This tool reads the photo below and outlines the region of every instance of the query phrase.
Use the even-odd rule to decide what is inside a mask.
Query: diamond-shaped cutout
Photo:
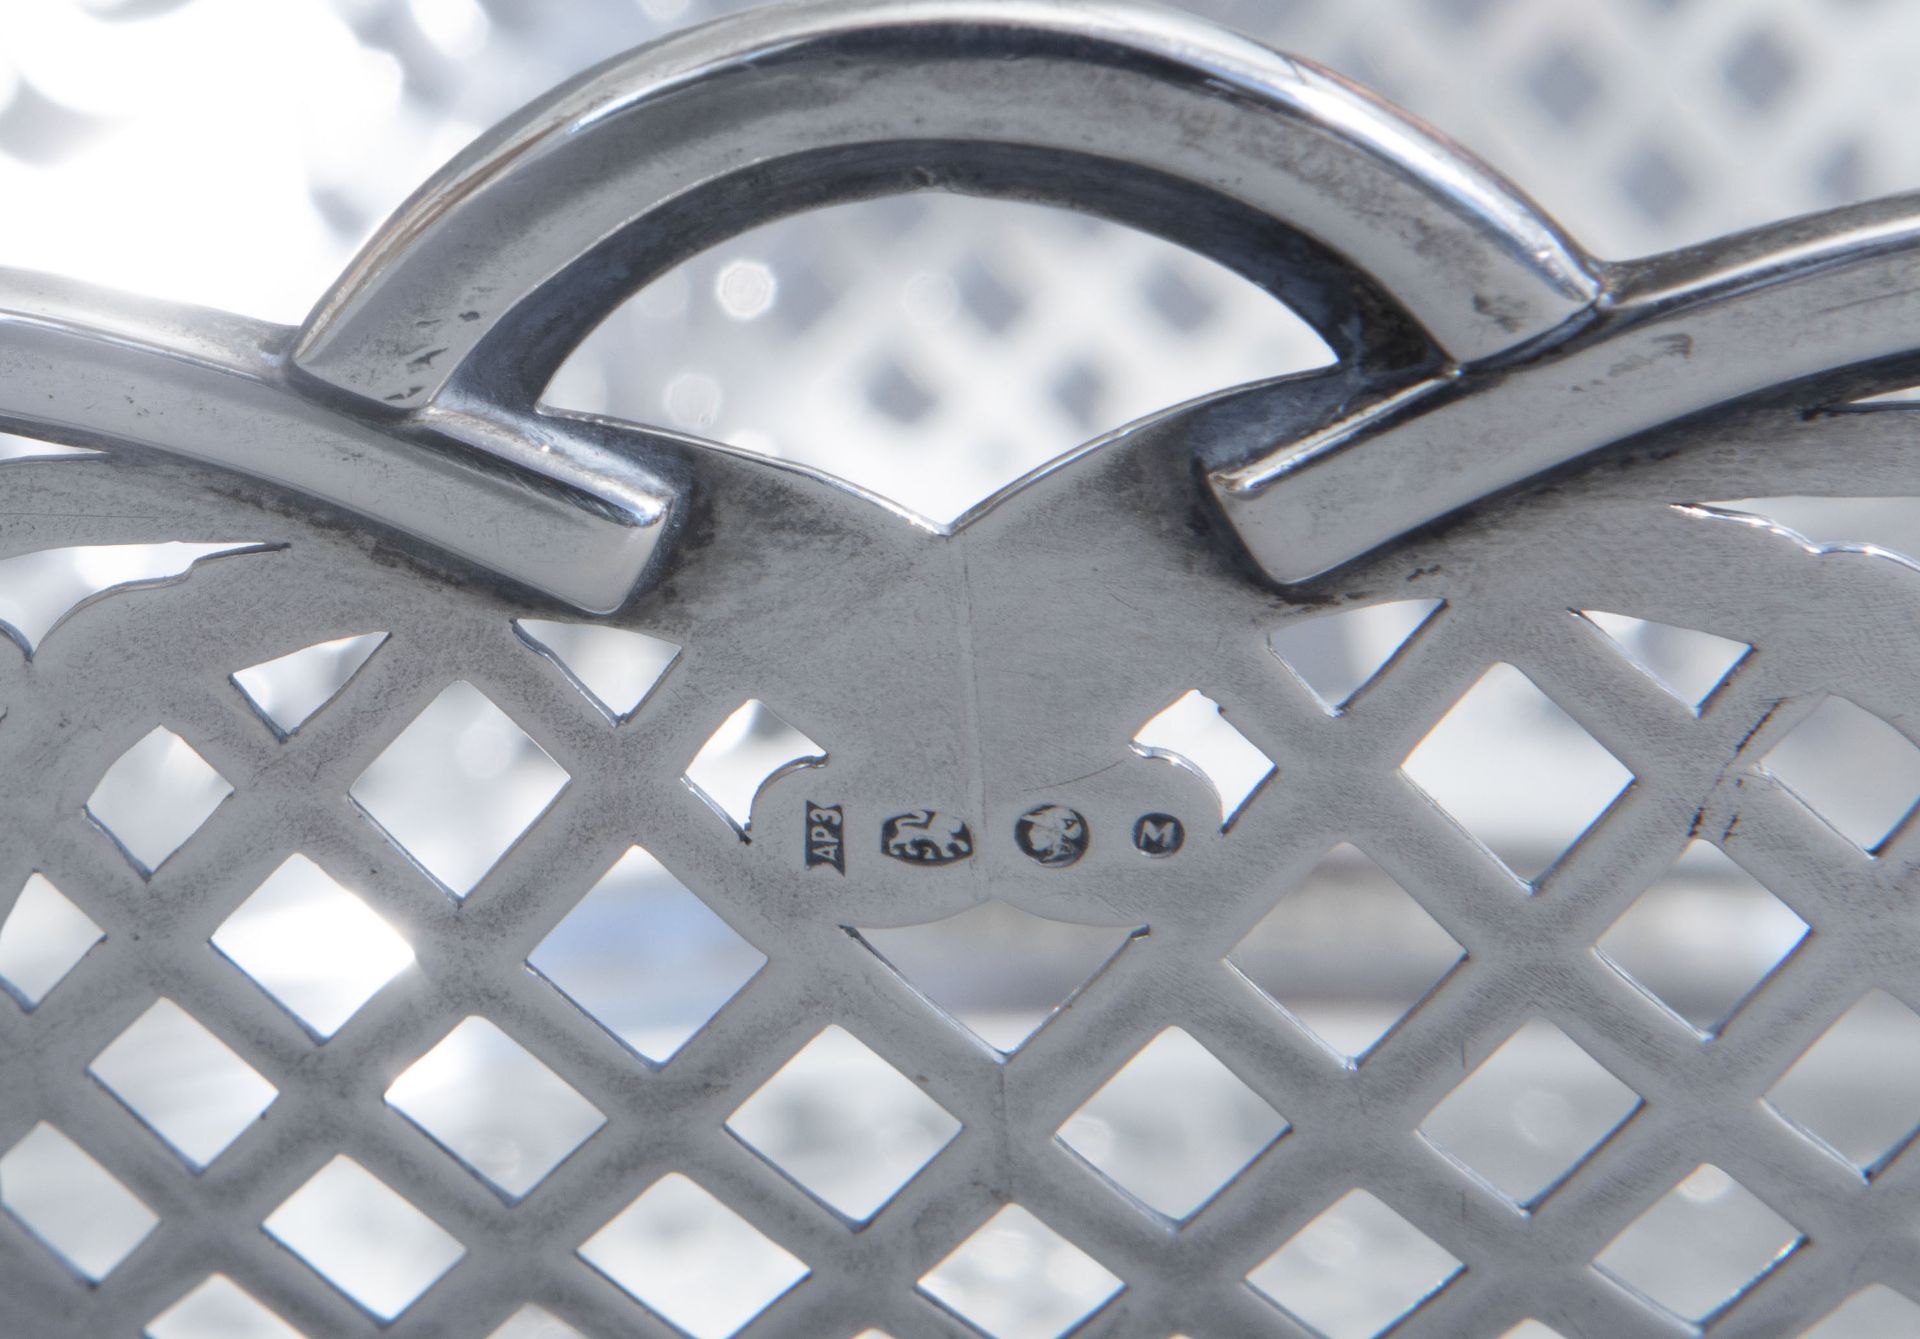
[[[1907,1143],[1920,1123],[1920,1016],[1884,990],[1874,989],[1855,1002],[1769,1089],[1764,1099],[1781,1114],[1864,1173],[1871,1176]]]
[[[1095,926],[1043,918],[996,900],[943,920],[905,927],[858,930],[858,937],[921,996],[1003,1054],[1017,1051],[1050,1017],[1090,984],[1132,939],[1147,933],[1146,927]]]
[[[1710,842],[1692,841],[1667,874],[1654,883],[1599,939],[1596,946],[1609,964],[1704,1035],[1714,1033],[1755,988],[1789,956],[1809,932],[1805,922]]]
[[[687,767],[681,780],[730,825],[743,840],[750,838],[752,805],[763,789],[784,774],[799,768],[824,765],[828,756],[824,749],[758,699],[750,699],[738,708],[706,740]]]
[[[1159,1213],[1178,1220],[1189,1218],[1290,1128],[1287,1121],[1191,1035],[1178,1027],[1169,1027],[1135,1055],[1059,1128],[1058,1139],[1132,1196]]]
[[[486,1019],[469,1016],[388,1088],[386,1099],[470,1169],[515,1201],[530,1192],[562,1161],[605,1123],[605,1116],[547,1066]]]
[[[1207,287],[1194,282],[1188,269],[1167,256],[1139,277],[1140,294],[1150,309],[1174,331],[1189,336],[1213,320],[1217,313],[1217,303]]]
[[[92,1283],[104,1279],[134,1251],[158,1222],[158,1216],[74,1142],[50,1124],[41,1122],[0,1159],[0,1203],[74,1272]]]
[[[1130,743],[1134,751],[1144,757],[1164,759],[1193,772],[1207,782],[1217,796],[1221,812],[1221,831],[1228,830],[1245,806],[1275,772],[1275,763],[1227,720],[1219,703],[1195,690],[1190,690],[1141,726]]]
[[[1920,386],[1910,385],[1847,400],[1848,405],[1912,404],[1920,402]],[[1831,502],[1836,499],[1788,498],[1784,499],[1765,499],[1729,500],[1695,505],[1744,510],[1751,506],[1782,502],[1797,504]],[[1844,163],[1850,158],[1857,168],[1859,152],[1856,142],[1851,142],[1842,151],[1835,154],[1836,161]],[[1876,498],[1872,499],[1845,499],[1851,502],[1884,502],[1890,499]],[[1800,525],[1788,523],[1792,529],[1803,530]]]
[[[642,847],[631,847],[533,951],[527,962],[630,1050],[656,1064],[665,1064],[764,966],[766,959]]]
[[[1785,45],[1766,26],[1751,29],[1727,51],[1721,68],[1726,85],[1754,112],[1761,113],[1774,109],[1796,79],[1800,61],[1793,49]]]
[[[528,646],[553,662],[597,709],[616,722],[627,720],[660,682],[682,652],[677,644],[639,632],[597,625],[523,619],[514,622],[515,631]]]
[[[106,936],[99,926],[53,886],[42,874],[30,875],[9,913],[0,922],[0,984],[30,1011]]]
[[[222,1274],[212,1275],[149,1323],[144,1330],[145,1339],[304,1339],[303,1335]]]
[[[10,463],[84,458],[104,454],[95,450],[58,444],[7,432],[0,432],[0,465]]]
[[[1801,1335],[1798,1339],[1909,1339],[1920,1332],[1920,1304],[1882,1284],[1874,1284],[1855,1293],[1843,1304]]]
[[[1676,162],[1674,157],[1657,144],[1643,143],[1629,153],[1618,172],[1614,189],[1638,210],[1648,222],[1660,225],[1670,224],[1688,205],[1695,193],[1695,176],[1684,161]]]
[[[1579,123],[1602,95],[1603,86],[1600,75],[1577,47],[1557,44],[1532,61],[1525,80],[1527,90],[1541,109],[1562,126],[1571,127]]]
[[[1269,639],[1270,650],[1316,696],[1327,711],[1337,714],[1359,690],[1372,681],[1443,605],[1435,598],[1391,602],[1307,618],[1274,632]]]
[[[1579,614],[1601,630],[1627,659],[1677,699],[1698,713],[1706,701],[1752,649],[1749,644],[1688,628],[1594,610],[1582,610]]]
[[[1523,881],[1533,881],[1546,871],[1610,805],[1632,779],[1631,773],[1521,671],[1503,662],[1490,669],[1456,703],[1402,764],[1403,772]]]
[[[740,1330],[808,1275],[806,1266],[685,1175],[673,1173],[661,1178],[579,1248],[578,1254],[626,1292],[695,1339],[724,1339]]]
[[[1640,1106],[1640,1097],[1552,1024],[1537,1018],[1522,1026],[1429,1113],[1418,1131],[1459,1163],[1518,1205],[1531,1206],[1571,1173]]]
[[[226,555],[264,551],[266,546],[255,543],[166,543],[67,547],[36,551],[0,560],[0,632],[12,637],[30,659],[47,636],[69,617],[94,600],[116,592],[167,584],[186,578],[200,560]]]
[[[997,1212],[918,1282],[922,1292],[994,1339],[1054,1339],[1070,1331],[1122,1290],[1121,1280],[1020,1205],[1011,1203]]]
[[[384,631],[324,641],[236,672],[230,678],[258,715],[283,739],[293,735],[322,708],[334,699],[389,637]]]
[[[522,1307],[502,1325],[489,1335],[487,1339],[585,1339],[581,1332],[539,1307],[529,1304]]]
[[[1357,849],[1343,843],[1335,848],[1234,947],[1227,961],[1295,1021],[1340,1056],[1356,1062],[1374,1049],[1404,1016],[1430,994],[1464,957],[1464,950],[1399,883]]]
[[[1762,766],[1832,827],[1867,852],[1875,853],[1920,799],[1920,750],[1893,726],[1841,696],[1829,696],[1763,758]]]
[[[727,1128],[795,1181],[841,1213],[860,1223],[872,1217],[955,1136],[961,1125],[923,1090],[837,1024],[820,1032],[727,1119]]]
[[[206,1167],[263,1114],[278,1094],[275,1087],[176,1003],[162,997],[112,1042],[90,1063],[88,1071],[197,1170]]]
[[[1911,560],[1920,550],[1920,499],[1913,496],[1824,496],[1775,496],[1698,502],[1686,509],[1694,515],[1748,525],[1759,523],[1819,552],[1867,552]],[[1919,385],[1857,400],[1857,404],[1920,402]]]
[[[1703,1163],[1626,1227],[1595,1259],[1596,1266],[1684,1320],[1700,1323],[1740,1296],[1805,1240],[1797,1229],[1715,1165]]]
[[[349,794],[361,810],[431,877],[456,898],[464,899],[550,805],[570,780],[568,773],[486,696],[466,681],[456,681],[435,698],[353,783]]]
[[[108,769],[86,803],[86,812],[115,842],[143,877],[149,876],[198,831],[233,790],[229,782],[176,733],[159,725],[119,757]]]
[[[1447,1285],[1463,1268],[1458,1259],[1369,1192],[1355,1189],[1330,1206],[1247,1276],[1253,1287],[1327,1339],[1369,1339],[1382,1333]]]
[[[466,1254],[464,1247],[434,1221],[352,1159],[341,1154],[328,1163],[265,1220],[263,1228],[340,1291],[383,1323],[393,1321]]]
[[[286,860],[216,931],[210,942],[323,1042],[337,1032],[369,999],[415,959],[410,945],[361,900],[303,855],[295,854]]]

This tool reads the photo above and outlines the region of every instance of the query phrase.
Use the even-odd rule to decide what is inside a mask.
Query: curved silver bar
[[[1920,345],[1920,195],[1896,197],[1793,221],[1615,269],[1599,319],[1588,329],[1515,367],[1460,371],[1431,380],[1334,421],[1249,464],[1213,473],[1210,482],[1233,526],[1263,569],[1281,582],[1300,582],[1353,559],[1410,530],[1603,446],[1728,401],[1842,367],[1915,351]]]
[[[800,206],[780,166],[807,159],[809,205],[876,189],[860,177],[869,160],[917,146],[1005,146],[1077,170],[1075,204],[1102,213],[1102,164],[1158,173],[1176,195],[1224,197],[1319,241],[1398,300],[1452,361],[1484,360],[1564,325],[1593,302],[1599,285],[1578,250],[1506,182],[1434,133],[1329,73],[1198,20],[1119,0],[829,0],[747,13],[639,49],[579,78],[478,142],[403,206],[309,319],[293,355],[300,370],[334,387],[403,411],[432,403],[482,341],[528,298],[610,237],[666,223],[667,206],[725,183],[777,182],[732,193],[708,234],[735,232]],[[583,284],[577,301],[607,307],[626,295]]]
[[[591,612],[610,612],[631,594],[659,545],[667,520],[667,487],[652,473],[570,432],[564,423],[528,420],[506,435],[453,411],[436,411],[405,432],[337,410],[297,391],[285,376],[292,329],[191,307],[134,299],[55,277],[0,269],[0,423],[99,444],[152,449],[213,464],[335,504]]]
[[[1422,525],[1617,440],[1788,381],[1915,350],[1920,318],[1920,196],[1877,202],[1626,265],[1597,267],[1510,187],[1427,131],[1328,74],[1198,21],[1121,0],[827,0],[740,15],[631,53],[581,77],[474,145],[400,210],[299,332],[196,310],[128,301],[57,280],[0,272],[0,421],[206,460],[344,507],[594,613],[614,610],[645,583],[692,485],[664,433],[535,409],[544,377],[588,326],[656,268],[790,209],[921,184],[1046,195],[1138,222],[1267,274],[1305,265],[1320,324],[1349,326],[1336,381],[1271,383],[1224,393],[1186,424],[1226,517],[1264,573],[1285,584],[1313,578]]]

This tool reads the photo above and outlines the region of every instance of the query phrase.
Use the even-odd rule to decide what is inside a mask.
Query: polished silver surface
[[[666,494],[658,476],[612,452],[533,422],[504,430],[496,418],[479,423],[453,411],[422,414],[403,426],[342,412],[294,389],[286,374],[289,330],[204,310],[122,298],[59,278],[0,270],[0,422],[71,442],[134,446],[210,462],[397,530],[587,610],[606,613],[623,603],[651,558],[666,520]]]
[[[1216,473],[1213,481],[1228,516],[1264,568],[1281,581],[1298,581],[1335,567],[1383,541],[1599,447],[1785,382],[1912,353],[1920,269],[1920,219],[1912,198],[1894,198],[1796,221],[1674,255],[1610,267],[1595,309],[1526,356],[1481,368],[1448,367],[1412,387],[1355,411],[1343,405],[1339,417],[1259,459]],[[1900,369],[1880,387],[1898,387],[1911,369]]]
[[[841,1],[755,10],[663,41],[590,72],[484,138],[414,197],[307,322],[294,360],[313,376],[365,396],[409,407],[431,402],[503,321],[525,336],[556,319],[591,320],[609,277],[643,281],[695,247],[804,206],[921,186],[1058,200],[1165,231],[1204,252],[1255,245],[1230,235],[1218,213],[1302,232],[1390,290],[1449,353],[1466,361],[1494,355],[1558,325],[1590,302],[1598,289],[1584,259],[1507,184],[1418,125],[1331,74],[1170,10],[1119,1]],[[536,292],[559,279],[563,293],[535,304]],[[1333,273],[1310,283],[1338,287]]]
[[[0,290],[0,416],[16,431],[101,449],[0,462],[0,564],[111,545],[206,547],[95,573],[38,605],[0,588],[0,896],[78,939],[70,971],[0,928],[0,1315],[28,1337],[153,1334],[211,1274],[315,1338],[391,1334],[489,1336],[535,1304],[582,1334],[1504,1335],[1535,1320],[1564,1336],[1798,1335],[1871,1284],[1910,1288],[1920,1185],[1904,1137],[1853,1155],[1786,1117],[1777,1081],[1869,992],[1920,1006],[1907,804],[1857,827],[1782,780],[1784,749],[1834,703],[1911,749],[1920,566],[1870,546],[1825,547],[1706,503],[1912,493],[1911,409],[1861,398],[1911,384],[1906,204],[1894,200],[1631,266],[1594,266],[1481,168],[1321,74],[1185,20],[1134,6],[835,4],[750,15],[616,61],[476,146],[385,230],[302,332],[11,275]],[[575,340],[662,266],[751,222],[851,194],[929,185],[1057,200],[1157,228],[1267,284],[1324,334],[1328,370],[1238,388],[1091,441],[942,525],[814,470],[534,401]],[[1387,904],[1394,884],[1465,958],[1413,978],[1405,1021],[1350,1049],[1257,969],[1249,935],[1343,843],[1338,903]],[[1682,1016],[1594,950],[1690,854],[1718,851],[1813,931],[1722,1018]],[[1075,1120],[1110,1079],[1167,1036],[1183,1036],[1271,1111],[1215,1196],[1121,1189]],[[1600,777],[1588,817],[1520,847],[1430,789],[1420,761],[1492,672],[1522,676],[1561,713],[1541,788],[1570,774]],[[894,1139],[934,1130],[924,1167],[838,1200],[766,1142],[784,1136],[754,1119],[785,1065],[817,1045],[849,1072],[875,1058],[942,1111]],[[1621,1104],[1550,1176],[1521,1192],[1447,1140],[1439,1110],[1495,1054],[1574,1057],[1576,1110]],[[1094,926],[1079,986],[963,1026],[897,935],[981,909],[1021,937]],[[1717,1296],[1688,1293],[1699,1233],[1670,1235],[1671,1276],[1619,1244],[1650,1204],[1723,1204],[1737,1189],[1784,1232]],[[206,1028],[258,1081],[229,1129],[178,1128],[148,1099],[137,1039]],[[1280,659],[1288,634],[1346,613],[1420,604],[1374,674],[1329,702]],[[1377,1245],[1330,1303],[1274,1258],[1357,1192],[1430,1247]],[[671,1220],[651,1240],[635,1205],[715,1197],[747,1225],[738,1271],[681,1294]],[[1736,650],[1684,696],[1624,653],[1608,617],[1692,631]],[[509,1095],[547,1103],[533,1131],[447,1132],[515,1102],[422,1059],[502,1055]],[[633,1021],[685,964],[650,934],[707,925],[706,996],[675,1016]],[[360,908],[332,935],[284,913],[329,880]],[[277,687],[269,667],[319,647],[331,689]],[[1062,1240],[1037,1284],[1012,1282],[1038,1223]],[[683,884],[677,920],[626,933],[644,897]],[[956,1271],[983,1225],[1003,1224],[998,1256]],[[1162,1105],[1197,1101],[1192,1049]],[[316,981],[359,980],[358,999],[315,998]]]

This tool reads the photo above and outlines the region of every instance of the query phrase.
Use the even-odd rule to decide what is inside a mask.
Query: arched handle
[[[635,51],[579,78],[482,139],[412,198],[365,250],[301,330],[293,361],[308,376],[390,410],[418,410],[464,386],[463,404],[524,402],[592,324],[644,279],[723,237],[794,210],[921,184],[1052,199],[1156,230],[1245,271],[1271,264],[1276,234],[1313,248],[1322,287],[1283,291],[1342,355],[1366,350],[1368,331],[1404,318],[1445,362],[1481,361],[1562,326],[1592,303],[1599,285],[1581,253],[1508,184],[1426,129],[1330,74],[1198,20],[1120,0],[829,0],[729,18]],[[1327,288],[1327,270],[1371,291],[1371,309]],[[1268,224],[1264,239],[1250,239],[1248,219]]]
[[[474,145],[398,212],[299,331],[122,299],[41,276],[0,273],[0,363],[0,422],[197,458],[332,502],[592,612],[611,612],[660,571],[691,486],[684,463],[653,431],[536,412],[537,394],[581,337],[642,281],[731,234],[795,209],[927,185],[1066,203],[1185,242],[1277,292],[1322,333],[1343,367],[1311,382],[1269,382],[1209,401],[1193,440],[1225,518],[1260,569],[1282,584],[1310,579],[1447,513],[1626,436],[1784,382],[1897,358],[1859,383],[1902,376],[1920,314],[1920,198],[1881,200],[1628,265],[1596,266],[1497,176],[1416,124],[1331,75],[1195,20],[1121,0],[824,0],[741,15],[633,52],[581,77]]]

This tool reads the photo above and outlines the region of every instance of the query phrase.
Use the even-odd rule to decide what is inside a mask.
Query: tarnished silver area
[[[1803,1071],[1866,1010],[1884,1039],[1920,1022],[1911,795],[1839,813],[1795,781],[1794,740],[1832,712],[1913,754],[1920,566],[1871,546],[1820,547],[1714,500],[1911,495],[1911,408],[1856,402],[1920,379],[1903,335],[1909,226],[1900,200],[1626,266],[1596,267],[1486,171],[1332,79],[1215,30],[1128,5],[833,3],[752,14],[619,59],[494,134],[407,207],[300,332],[9,275],[0,291],[0,417],[15,430],[99,449],[0,462],[0,1329],[11,1337],[191,1336],[236,1313],[320,1336],[517,1336],[551,1320],[584,1335],[1488,1335],[1799,1335],[1868,1289],[1920,1278],[1913,1112],[1835,1134]],[[1339,363],[1177,407],[1085,445],[938,527],[824,474],[690,438],[533,404],[590,323],[662,266],[757,219],[837,198],[924,186],[1060,200],[1161,231],[1255,276],[1320,330]],[[1436,780],[1430,751],[1493,683],[1559,724],[1547,757],[1474,759],[1526,788],[1579,780],[1585,810],[1567,831],[1521,833]],[[1634,920],[1673,870],[1703,859],[1773,927],[1772,955],[1673,982],[1635,974]],[[1315,1016],[1293,891],[1326,869],[1322,899],[1407,912],[1374,939],[1394,1008],[1364,1019]],[[1075,965],[1001,1016],[971,1011],[926,935],[963,920],[1008,956],[1043,942]],[[1186,1186],[1129,1163],[1113,1111],[1182,1110],[1204,1079],[1235,1113]],[[1543,1135],[1508,1158],[1460,1104],[1513,1069],[1553,1069]],[[1319,675],[1290,649],[1315,620],[1391,610],[1397,630],[1360,673]],[[1687,673],[1627,655],[1624,625],[1705,639]],[[1648,1231],[1648,1216],[1739,1204],[1741,1232]]]

